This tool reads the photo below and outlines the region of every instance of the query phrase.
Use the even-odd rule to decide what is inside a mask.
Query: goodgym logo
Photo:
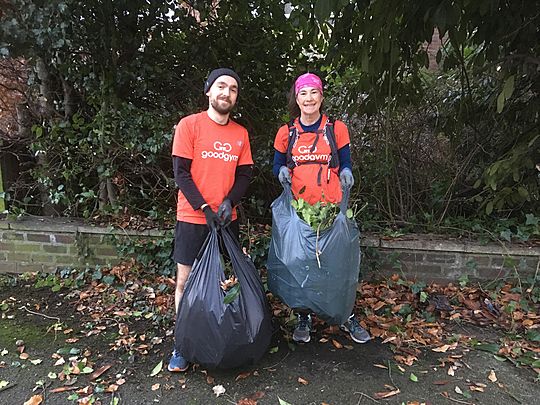
[[[238,155],[231,154],[232,146],[230,143],[224,143],[217,141],[213,143],[214,150],[206,151],[201,151],[201,157],[204,159],[210,158],[219,159],[223,160],[227,162],[232,161],[238,161]]]

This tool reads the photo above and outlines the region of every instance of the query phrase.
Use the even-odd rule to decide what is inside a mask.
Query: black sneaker
[[[339,327],[342,330],[349,333],[353,341],[357,343],[365,343],[372,339],[371,338],[368,332],[364,328],[360,326],[359,322],[356,319],[354,315],[351,315],[347,321]]]
[[[294,330],[293,335],[293,341],[300,343],[307,343],[310,341],[311,321],[311,316],[308,314],[298,314],[297,326]]]

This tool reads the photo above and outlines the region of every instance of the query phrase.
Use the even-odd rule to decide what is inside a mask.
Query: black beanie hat
[[[227,68],[217,68],[219,69],[214,69],[209,75],[204,85],[204,93],[206,94],[210,89],[213,84],[217,78],[224,75],[229,76],[233,78],[237,81],[238,87],[238,91],[240,88],[240,84],[241,84],[239,76],[231,69]]]

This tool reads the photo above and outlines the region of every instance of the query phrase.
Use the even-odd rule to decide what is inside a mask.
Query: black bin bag
[[[270,344],[272,332],[272,321],[263,286],[254,264],[241,250],[229,229],[225,228],[219,231],[214,230],[210,232],[188,278],[177,316],[175,330],[175,348],[190,362],[197,363],[207,368],[232,368],[253,364],[264,355]],[[240,284],[240,292],[230,304],[224,304],[225,293],[220,286],[220,282],[225,280],[219,244],[220,237],[232,263],[232,269]]]
[[[351,314],[355,302],[360,262],[359,231],[355,222],[346,217],[349,193],[344,191],[339,213],[330,227],[317,234],[307,223],[300,218],[291,203],[293,197],[290,187],[286,187],[283,192],[272,204],[272,234],[267,264],[268,272],[268,289],[291,308],[311,311],[330,324],[343,324]],[[316,255],[316,247],[319,251],[320,268]]]

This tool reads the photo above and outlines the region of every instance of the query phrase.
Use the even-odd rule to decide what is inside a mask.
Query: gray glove
[[[342,188],[348,190],[346,189],[351,189],[354,184],[354,178],[352,172],[349,168],[344,168],[341,172],[339,178],[340,176],[340,180]]]
[[[232,220],[232,204],[230,200],[229,199],[225,199],[220,205],[218,209],[217,215],[219,218],[221,222],[222,226],[226,226],[230,224]]]
[[[278,178],[281,184],[285,187],[286,185],[290,185],[292,183],[291,176],[289,169],[285,166],[281,166],[279,171]]]

